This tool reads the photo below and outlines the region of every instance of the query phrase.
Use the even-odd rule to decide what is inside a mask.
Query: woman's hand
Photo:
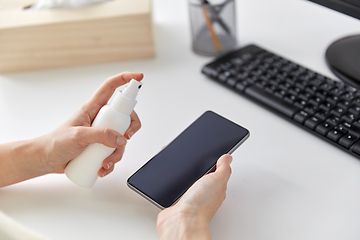
[[[118,87],[127,83],[132,79],[139,81],[143,80],[143,73],[138,73],[124,72],[106,80],[97,90],[94,94],[73,116],[60,126],[50,133],[34,139],[3,144],[0,145],[0,187],[50,173],[63,173],[65,168],[69,162],[77,156],[89,145],[93,143],[99,143],[116,149],[112,154],[103,161],[102,167],[97,174],[102,178],[114,170],[114,165],[122,158],[127,140],[140,129],[141,125],[140,121],[134,110],[131,114],[131,123],[128,129],[123,136],[117,132],[108,128],[90,127],[99,110],[106,104]]]
[[[230,164],[233,158],[229,155],[225,153],[218,161],[216,167],[216,171],[206,175],[193,184],[175,205],[164,210],[159,213],[157,221],[157,227],[160,239],[194,239],[198,240],[203,239],[211,239],[209,228],[209,223],[212,218],[223,202],[226,196],[226,192],[227,184],[231,174],[231,169]]]
[[[141,81],[144,75],[139,73],[124,72],[108,79],[101,85],[90,99],[67,121],[52,132],[47,135],[43,136],[44,145],[47,146],[46,152],[47,152],[45,161],[49,167],[49,172],[63,173],[65,168],[68,163],[82,152],[89,145],[93,143],[100,143],[109,147],[117,149],[111,155],[104,160],[101,168],[98,173],[101,178],[113,171],[114,165],[122,158],[127,140],[140,129],[141,125],[140,121],[134,110],[131,114],[131,123],[128,129],[123,136],[117,132],[108,128],[94,127],[90,127],[99,110],[105,105],[118,87],[127,83],[132,79]]]

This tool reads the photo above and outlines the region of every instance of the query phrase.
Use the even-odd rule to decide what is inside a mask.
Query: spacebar
[[[250,96],[276,110],[291,118],[294,114],[295,113],[301,109],[297,107],[287,102],[286,102],[279,98],[273,95],[254,85],[245,89],[245,93]]]

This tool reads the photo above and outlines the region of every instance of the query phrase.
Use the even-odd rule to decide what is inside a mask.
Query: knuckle
[[[83,134],[83,132],[81,128],[75,127],[77,128],[72,128],[72,130],[70,136],[73,140],[78,141],[81,137]]]
[[[113,135],[111,130],[107,128],[106,128],[103,130],[102,139],[104,142],[110,142],[111,138],[112,140],[112,135]]]
[[[84,141],[82,140],[84,139],[83,136],[84,133],[82,129],[78,127],[74,127],[73,129],[72,127],[69,135],[69,139],[76,145],[81,146],[85,145]]]

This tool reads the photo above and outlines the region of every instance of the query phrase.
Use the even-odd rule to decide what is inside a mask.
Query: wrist
[[[199,240],[207,240],[211,239],[209,227],[209,222],[206,217],[199,214],[195,214],[187,212],[182,211],[175,214],[172,211],[169,218],[166,217],[166,213],[167,209],[164,210],[166,220],[162,221],[162,217],[163,212],[160,213],[158,217],[158,222],[157,227],[160,239],[160,240],[175,239],[190,240],[194,239]]]
[[[17,156],[13,159],[17,159],[17,169],[22,172],[23,172],[23,176],[27,179],[33,178],[39,176],[49,173],[46,163],[46,153],[44,143],[41,138],[36,138],[34,139],[21,141],[14,145],[14,152]]]
[[[192,240],[210,240],[211,238],[208,221],[205,220],[205,218],[199,217],[186,217],[188,218],[183,217],[181,221],[181,225],[184,229],[183,234],[183,238],[181,239]]]
[[[6,186],[32,178],[43,175],[48,173],[45,162],[45,152],[41,144],[38,139],[29,140],[14,142],[0,145],[0,151],[2,155],[2,160],[0,163],[1,171],[0,183],[0,187]]]
[[[31,150],[34,154],[34,158],[32,158],[32,160],[37,168],[37,172],[38,176],[45,175],[51,173],[53,173],[53,170],[51,168],[48,163],[49,161],[49,155],[51,142],[45,137],[47,135],[45,135],[32,140],[30,140],[32,145]]]

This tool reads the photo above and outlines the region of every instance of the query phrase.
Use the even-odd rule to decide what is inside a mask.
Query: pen
[[[202,6],[202,11],[205,18],[206,23],[211,37],[214,44],[215,49],[219,52],[223,49],[222,48],[217,36],[213,28],[212,23],[207,10],[205,6]]]
[[[226,33],[230,35],[231,34],[230,30],[226,24],[224,22],[219,16],[219,12],[215,10],[207,0],[201,0],[202,4],[207,5],[213,19],[212,23],[213,22],[217,21],[221,27],[225,30]],[[226,2],[222,5],[226,5],[227,1]]]

